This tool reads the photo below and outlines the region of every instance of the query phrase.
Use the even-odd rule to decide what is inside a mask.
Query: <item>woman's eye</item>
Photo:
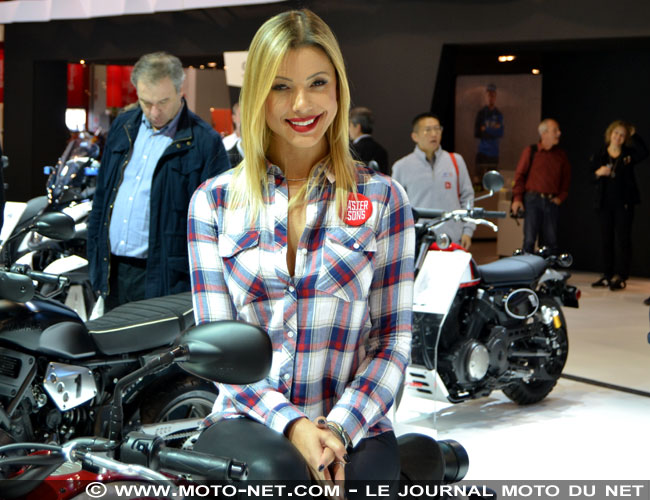
[[[322,79],[317,79],[319,80],[315,80],[312,84],[312,86],[322,86],[327,84],[328,83],[326,80]]]
[[[278,91],[287,89],[288,87],[284,84],[280,83],[272,86],[272,90]]]

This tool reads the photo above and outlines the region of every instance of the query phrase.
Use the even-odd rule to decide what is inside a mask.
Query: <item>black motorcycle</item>
[[[505,217],[505,212],[488,212],[480,207],[450,211],[415,209],[417,216],[429,220],[416,224],[417,243],[419,250],[416,266],[412,358],[407,374],[406,390],[419,397],[444,398],[453,403],[488,396],[493,390],[502,390],[505,395],[518,404],[530,404],[540,401],[551,392],[562,372],[568,355],[567,326],[561,306],[578,307],[579,289],[566,283],[571,274],[561,269],[572,265],[571,256],[516,255],[484,265],[476,265],[469,253],[451,243],[445,234],[436,234],[436,228],[451,220],[488,225],[496,231],[497,227],[485,218]],[[503,186],[503,178],[493,170],[483,180],[491,195]]]
[[[27,441],[63,443],[77,436],[99,435],[108,421],[106,405],[114,395],[117,381],[148,363],[157,352],[169,349],[183,332],[194,324],[190,292],[124,304],[98,319],[84,323],[74,311],[60,303],[37,293],[34,283],[49,284],[55,293],[70,282],[66,277],[15,266],[11,271],[0,271],[0,408],[0,442]],[[171,421],[179,419],[201,419],[210,412],[217,393],[215,385],[186,374],[174,365],[164,371],[134,380],[124,389],[124,411],[127,418],[127,427],[159,423],[155,432],[166,433],[173,432],[175,428]],[[37,218],[31,228],[50,238],[63,240],[74,233],[74,222],[62,213],[49,213]]]

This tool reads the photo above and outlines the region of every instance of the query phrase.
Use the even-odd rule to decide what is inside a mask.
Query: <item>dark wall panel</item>
[[[589,159],[603,143],[605,129],[614,119],[623,119],[636,125],[638,133],[650,145],[650,94],[647,89],[650,78],[650,50],[622,48],[560,53],[546,56],[544,64],[543,115],[558,118],[563,133],[561,143],[568,153],[573,168],[570,195],[562,211],[560,238],[576,259],[576,267],[580,269],[600,271],[600,237],[593,207],[593,185],[589,167]],[[636,166],[637,180],[641,194],[642,203],[637,206],[633,231],[634,255],[632,263],[632,274],[650,276],[650,235],[648,217],[650,213],[650,159]]]

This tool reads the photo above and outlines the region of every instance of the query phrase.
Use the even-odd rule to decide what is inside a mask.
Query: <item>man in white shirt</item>
[[[414,117],[411,137],[416,145],[413,152],[397,161],[392,167],[392,176],[405,188],[412,206],[449,211],[462,208],[473,207],[474,191],[467,167],[461,155],[445,151],[440,146],[443,128],[438,117],[430,113],[424,113]],[[467,250],[471,247],[471,239],[475,228],[474,224],[451,221],[441,226],[437,231],[446,233],[454,243],[458,243]]]

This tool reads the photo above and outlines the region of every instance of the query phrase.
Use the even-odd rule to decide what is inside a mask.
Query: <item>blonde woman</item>
[[[250,46],[241,97],[243,164],[201,186],[192,199],[189,220],[189,249],[195,311],[197,323],[233,318],[260,325],[269,332],[275,351],[270,375],[264,381],[246,386],[223,385],[197,449],[246,460],[251,468],[251,479],[302,479],[309,471],[314,479],[395,479],[400,474],[396,440],[387,414],[400,387],[410,352],[414,238],[412,216],[404,190],[391,179],[353,161],[348,150],[349,89],[342,56],[334,35],[319,17],[307,10],[285,12],[267,21],[258,31]]]
[[[602,276],[591,286],[598,287],[608,287],[613,291],[624,289],[629,275],[632,253],[632,242],[631,238],[635,207],[640,201],[634,170],[636,164],[648,157],[648,151],[644,142],[635,132],[635,128],[629,123],[616,119],[607,128],[604,135],[605,143],[592,159],[592,168],[595,184],[595,192],[594,205],[601,230]]]

